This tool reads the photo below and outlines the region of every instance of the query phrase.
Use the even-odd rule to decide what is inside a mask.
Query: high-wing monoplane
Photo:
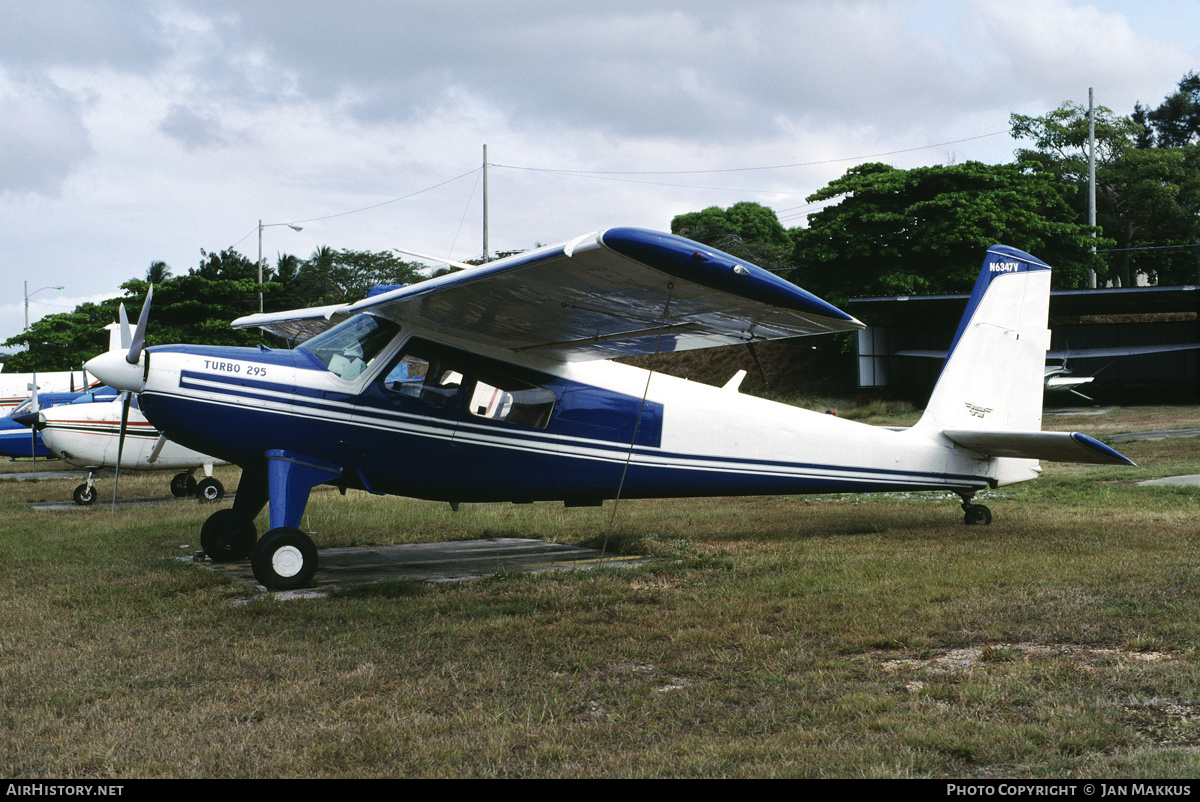
[[[213,468],[220,460],[173,443],[147,421],[140,411],[136,396],[107,386],[80,395],[62,405],[43,403],[36,394],[30,398],[30,411],[13,415],[14,420],[33,428],[43,442],[49,455],[89,470],[88,479],[74,490],[73,497],[76,504],[89,505],[96,501],[95,482],[98,472],[112,469],[117,475],[122,470],[149,471],[177,470],[169,485],[175,497],[194,495],[201,501],[217,501],[224,497],[224,487],[213,475]],[[118,323],[106,325],[110,335],[109,352],[124,356],[135,343],[123,305],[120,305]],[[198,482],[193,475],[197,467],[204,470],[206,477]],[[141,334],[137,334],[136,347],[141,350]],[[147,307],[139,322],[143,330]]]
[[[1050,268],[1033,256],[1002,245],[990,248],[936,389],[919,423],[904,431],[875,427],[743,395],[734,383],[711,387],[614,362],[611,358],[857,329],[859,321],[772,273],[715,249],[672,235],[618,227],[339,306],[255,315],[233,322],[236,327],[259,326],[304,342],[292,350],[171,345],[102,355],[86,366],[109,385],[140,394],[142,410],[169,438],[242,466],[235,504],[210,516],[200,532],[203,548],[214,561],[250,558],[255,575],[268,588],[307,586],[317,567],[317,548],[299,527],[311,488],[318,484],[458,502],[561,500],[568,505],[597,505],[614,498],[933,490],[960,495],[967,523],[989,523],[991,512],[971,500],[979,490],[1035,478],[1044,460],[1130,464],[1127,458],[1084,434],[1040,431]],[[270,530],[259,540],[253,520],[269,502]]]
[[[225,490],[221,482],[213,476],[214,465],[223,461],[172,442],[153,426],[139,410],[137,397],[133,398],[128,409],[123,409],[124,399],[110,394],[94,400],[77,402],[41,410],[34,425],[52,456],[89,471],[86,481],[74,489],[73,497],[76,504],[87,505],[94,503],[97,497],[95,485],[98,472],[109,470],[134,471],[177,471],[170,481],[171,492],[176,497],[194,496],[201,501],[218,501],[224,497]],[[193,474],[199,467],[206,477],[197,481]],[[127,419],[122,439],[122,415]]]

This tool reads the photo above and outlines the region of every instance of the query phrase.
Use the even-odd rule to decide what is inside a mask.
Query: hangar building
[[[947,350],[970,296],[956,295],[851,298],[845,309],[868,326],[858,334],[858,386],[863,390],[925,402],[943,364],[941,359],[896,355],[903,350]],[[1200,285],[1052,291],[1050,302],[1051,350],[1080,351],[1099,347],[1200,344]],[[1200,403],[1200,349],[1111,358],[1069,358],[1066,363],[1073,375],[1095,375],[1095,381],[1080,389],[1099,403]],[[1047,395],[1047,402],[1080,403],[1079,396],[1056,393]],[[1062,360],[1051,360],[1047,366],[1058,366]]]

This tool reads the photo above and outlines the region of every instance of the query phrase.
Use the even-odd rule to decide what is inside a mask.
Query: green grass
[[[664,558],[644,568],[494,578],[438,585],[392,582],[346,590],[318,600],[256,599],[247,587],[177,558],[197,550],[199,527],[211,509],[187,501],[142,508],[33,511],[28,501],[68,498],[78,479],[0,483],[0,774],[9,777],[863,777],[1195,777],[1200,770],[1198,490],[1134,486],[1132,480],[1200,471],[1200,442],[1193,438],[1121,443],[1139,468],[1047,465],[1041,480],[982,494],[996,517],[991,527],[963,527],[957,499],[915,493],[620,502],[610,545]],[[594,544],[606,529],[612,506],[566,510],[560,505],[446,505],[320,489],[314,492],[305,523],[322,546],[510,536]],[[1045,420],[1053,428],[1090,426],[1093,434],[1195,424],[1195,408]],[[123,478],[122,495],[162,495],[166,473]],[[219,476],[233,489],[238,471],[223,467]],[[28,467],[8,462],[0,474]]]

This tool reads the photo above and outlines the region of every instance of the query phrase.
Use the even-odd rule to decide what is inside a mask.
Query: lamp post
[[[28,282],[24,280],[24,330],[28,332],[29,326],[29,300],[31,296],[47,289],[63,290],[64,286],[46,286],[34,291],[33,293],[29,293],[28,288]]]
[[[262,237],[263,229],[267,227],[286,226],[298,232],[303,230],[302,227],[288,223],[264,224],[260,218],[258,225],[258,276],[260,313],[264,311],[263,302],[263,294],[261,288],[262,282],[262,266],[263,262],[262,251]]]

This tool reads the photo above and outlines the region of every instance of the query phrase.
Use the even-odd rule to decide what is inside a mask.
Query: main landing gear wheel
[[[196,486],[195,493],[198,500],[202,502],[217,502],[224,498],[224,489],[222,484],[215,478],[209,477],[199,482]]]
[[[964,523],[967,525],[990,525],[992,521],[992,515],[988,507],[964,502],[961,506],[965,513]]]
[[[170,488],[173,496],[177,498],[186,497],[195,493],[196,481],[190,474],[185,472],[177,474],[173,477],[170,483]]]
[[[94,488],[85,483],[78,486],[74,491],[73,496],[74,502],[78,505],[91,505],[96,499],[96,493]]]
[[[257,528],[250,522],[233,532],[226,538],[225,533],[227,522],[232,513],[232,509],[222,509],[212,514],[203,524],[201,532],[201,544],[206,554],[215,562],[228,562],[242,560],[249,556],[257,539]]]
[[[309,587],[316,572],[318,561],[317,549],[309,537],[298,529],[281,527],[268,531],[254,547],[251,554],[251,563],[254,575],[259,582],[270,590],[289,590]]]

